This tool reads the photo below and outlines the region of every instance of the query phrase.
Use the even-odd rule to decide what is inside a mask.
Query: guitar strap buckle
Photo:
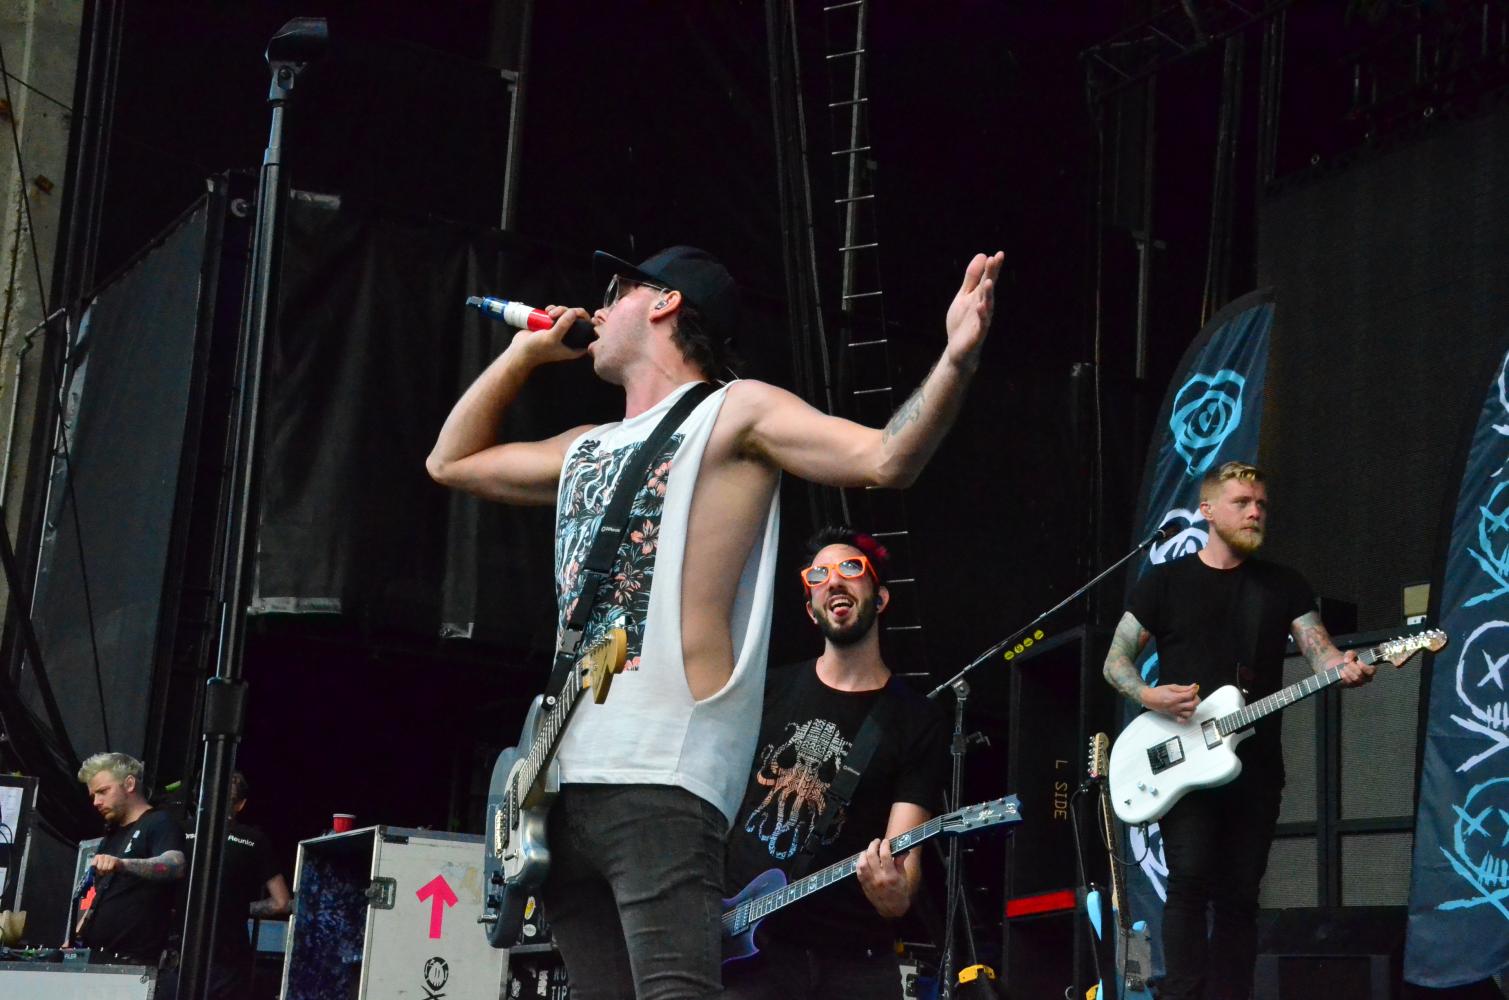
[[[580,627],[567,627],[561,634],[557,650],[557,658],[574,658],[584,636],[584,629]]]

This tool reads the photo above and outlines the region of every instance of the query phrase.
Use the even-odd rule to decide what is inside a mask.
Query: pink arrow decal
[[[431,910],[429,930],[429,938],[438,940],[442,935],[442,928],[445,909],[455,905],[459,899],[441,874],[436,877],[416,891],[416,896],[420,902],[431,900]]]

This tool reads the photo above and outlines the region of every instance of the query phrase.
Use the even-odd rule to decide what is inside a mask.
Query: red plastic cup
[[[349,831],[353,829],[355,822],[355,815],[347,813],[333,813],[332,826],[333,832],[339,833]]]

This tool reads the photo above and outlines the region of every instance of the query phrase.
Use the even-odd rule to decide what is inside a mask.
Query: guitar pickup
[[[1147,749],[1150,769],[1154,775],[1180,763],[1185,759],[1181,738],[1176,736]]]

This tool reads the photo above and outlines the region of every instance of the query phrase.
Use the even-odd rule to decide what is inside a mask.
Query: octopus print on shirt
[[[848,805],[837,810],[805,872],[811,873],[860,851],[885,833],[893,804],[903,801],[936,812],[946,758],[946,721],[938,707],[893,678],[883,689],[854,692],[830,688],[818,677],[815,660],[769,671],[755,759],[729,841],[725,891],[731,895],[763,871],[773,868],[801,875],[802,850],[817,820],[823,815],[834,780],[846,764],[860,730],[876,705],[886,701],[879,740]],[[847,878],[772,915],[763,926],[763,933],[785,941],[839,940],[874,945],[891,932],[864,896],[856,880]]]
[[[754,780],[769,792],[749,814],[744,829],[767,844],[772,857],[783,860],[792,857],[805,843],[825,806],[827,793],[838,770],[852,746],[852,741],[844,739],[836,724],[827,720],[814,719],[801,723],[787,723],[788,738],[779,745],[768,745],[760,750]],[[831,844],[843,828],[847,810],[840,807],[822,841],[823,845]]]

